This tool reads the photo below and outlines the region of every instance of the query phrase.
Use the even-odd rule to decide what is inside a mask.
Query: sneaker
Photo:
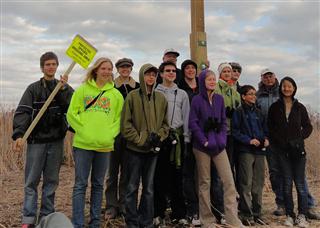
[[[185,219],[180,219],[178,222],[179,225],[184,227],[185,226],[189,225],[189,222]]]
[[[193,215],[191,222],[192,225],[196,227],[201,227],[201,222],[197,214]]]
[[[153,225],[156,227],[158,227],[163,224],[163,219],[159,216],[153,219]]]
[[[269,225],[264,219],[263,220],[261,216],[255,216],[254,218],[254,222],[259,225]]]
[[[285,215],[285,210],[284,206],[279,206],[278,204],[277,209],[272,213],[276,216],[281,216]]]
[[[307,228],[309,225],[306,219],[305,215],[301,214],[299,214],[296,219],[296,221],[295,221],[297,226],[301,228]]]
[[[309,209],[306,216],[308,219],[319,220],[320,220],[320,213],[317,212],[315,208],[309,208]]]
[[[294,221],[292,217],[291,216],[287,216],[285,221],[284,224],[284,225],[289,227],[293,227],[294,223]]]
[[[227,225],[227,224],[226,220],[224,216],[222,216],[220,220],[220,224],[223,225]]]

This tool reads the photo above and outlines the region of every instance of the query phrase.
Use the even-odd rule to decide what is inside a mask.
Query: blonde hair
[[[97,74],[96,75],[96,70],[105,62],[107,62],[111,64],[111,65],[113,69],[113,64],[111,60],[110,59],[105,57],[100,57],[102,58],[97,59],[95,63],[89,68],[85,78],[84,81],[85,82],[89,81],[90,80],[96,80]],[[110,76],[110,81],[114,80],[113,79],[113,74],[111,78]]]

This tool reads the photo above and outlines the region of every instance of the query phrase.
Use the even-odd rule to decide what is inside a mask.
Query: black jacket
[[[281,98],[271,105],[268,114],[268,122],[269,136],[271,141],[274,145],[284,149],[288,148],[289,142],[294,140],[301,139],[305,139],[311,135],[313,128],[310,122],[310,120],[305,106],[296,100],[294,100],[291,111],[287,120],[285,113],[285,106],[284,102]]]
[[[73,90],[69,85],[67,85],[58,92],[46,111],[27,139],[28,143],[46,143],[55,141],[64,138],[67,130],[68,125],[65,116],[72,96]],[[39,80],[29,85],[23,95],[15,112],[13,122],[13,130],[12,139],[15,140],[23,136],[31,123],[36,116],[59,81],[56,78],[52,81],[47,81],[42,78]]]

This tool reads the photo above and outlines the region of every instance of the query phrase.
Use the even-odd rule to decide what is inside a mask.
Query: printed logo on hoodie
[[[110,98],[108,97],[101,97],[86,111],[91,112],[104,112],[108,114],[111,111],[110,106]],[[93,96],[88,96],[84,97],[84,106],[88,105],[95,97]]]

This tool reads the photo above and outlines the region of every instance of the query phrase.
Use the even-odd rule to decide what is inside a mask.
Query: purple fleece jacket
[[[222,96],[218,94],[213,94],[213,99],[212,106],[209,102],[207,91],[205,85],[205,79],[207,71],[206,69],[200,73],[199,78],[199,94],[194,97],[191,104],[189,119],[189,127],[192,133],[193,143],[193,147],[212,156],[214,156],[222,152],[226,145],[226,140],[227,126],[225,112],[224,101]],[[218,133],[212,130],[207,133],[204,132],[204,126],[209,117],[213,119],[216,118],[221,125],[221,129]],[[207,140],[209,145],[206,148],[204,145]]]

